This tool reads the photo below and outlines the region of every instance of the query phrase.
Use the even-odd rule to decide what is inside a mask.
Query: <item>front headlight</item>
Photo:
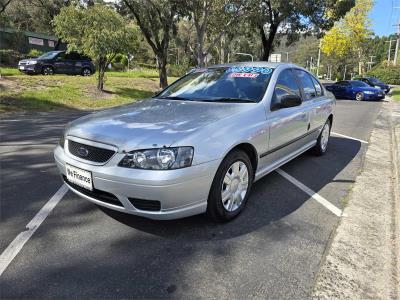
[[[192,147],[173,147],[169,148],[161,148],[138,150],[132,151],[126,154],[119,164],[120,167],[143,169],[154,170],[166,170],[177,169],[191,166],[194,150]]]
[[[364,91],[364,94],[370,94],[371,95],[376,93],[372,91],[371,91]]]
[[[27,65],[32,65],[37,64],[37,61],[29,61],[28,60]]]
[[[379,86],[374,86],[374,88],[381,89],[383,89]]]

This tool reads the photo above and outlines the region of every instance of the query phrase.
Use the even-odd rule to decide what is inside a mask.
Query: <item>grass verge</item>
[[[400,88],[396,88],[392,90],[392,96],[395,100],[400,102]]]
[[[105,91],[101,92],[96,89],[96,76],[87,77],[63,75],[45,76],[39,75],[31,76],[19,73],[18,69],[2,68],[1,71],[2,76],[0,80],[0,112],[4,112],[20,110],[37,110],[46,111],[60,109],[98,109],[126,104],[134,101],[138,99],[147,98],[159,89],[158,84],[158,74],[153,70],[146,70],[126,72],[106,72]],[[169,78],[169,83],[173,82],[176,78]]]

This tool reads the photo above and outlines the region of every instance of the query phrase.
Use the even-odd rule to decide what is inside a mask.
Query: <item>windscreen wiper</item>
[[[202,100],[200,101],[211,102],[220,102],[237,103],[255,103],[256,101],[251,99],[241,98],[240,98],[223,97],[219,98],[209,99]]]
[[[192,99],[184,98],[186,97],[172,96],[167,96],[165,97],[156,97],[159,99],[175,100],[190,100]]]

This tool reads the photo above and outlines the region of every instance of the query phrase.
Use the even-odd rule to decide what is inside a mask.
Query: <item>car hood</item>
[[[250,103],[220,103],[198,102],[158,99],[140,100],[132,104],[103,111],[90,114],[72,122],[67,126],[66,133],[67,136],[73,136],[117,146],[121,150],[130,151],[136,149],[169,146],[207,125],[232,115],[248,109],[254,105]]]

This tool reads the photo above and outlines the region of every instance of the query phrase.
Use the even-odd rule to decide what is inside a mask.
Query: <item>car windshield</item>
[[[57,51],[49,51],[51,52],[47,52],[40,56],[39,55],[39,59],[52,59],[59,53],[61,52]]]
[[[272,75],[273,69],[265,67],[219,67],[197,70],[183,77],[156,97],[161,98],[175,100],[198,101],[221,102],[259,102],[263,97]]]
[[[352,81],[352,85],[356,87],[369,87],[369,85],[361,81]]]

